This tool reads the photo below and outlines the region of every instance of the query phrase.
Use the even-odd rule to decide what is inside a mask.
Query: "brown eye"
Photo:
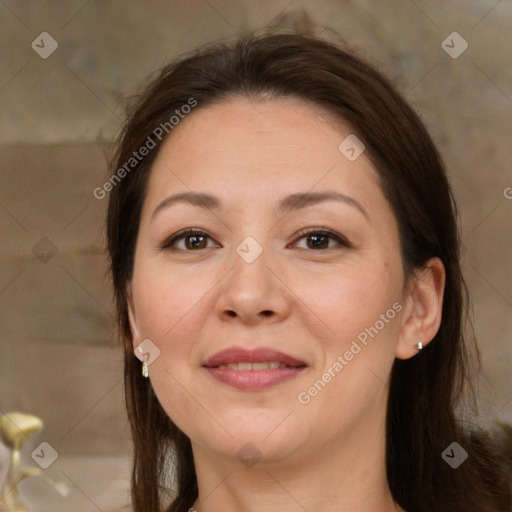
[[[188,235],[184,237],[185,243],[185,247],[186,247],[190,249],[199,249],[207,247],[205,243],[207,238],[202,235]],[[189,242],[187,245],[187,241]]]
[[[312,234],[305,237],[310,243],[308,245],[309,248],[318,248],[325,249],[329,247],[329,240],[332,238],[327,235],[321,234]]]
[[[331,231],[310,230],[310,231],[299,233],[299,238],[295,239],[298,241],[304,239],[306,240],[306,247],[299,247],[301,248],[317,250],[325,250],[337,247],[329,244],[333,240],[338,246],[351,247],[350,243],[343,237]]]
[[[207,241],[212,239],[204,231],[189,229],[174,235],[170,238],[164,241],[159,247],[162,249],[175,250],[179,250],[191,252],[195,250],[210,248],[207,245]],[[177,243],[183,240],[184,242],[180,248]]]

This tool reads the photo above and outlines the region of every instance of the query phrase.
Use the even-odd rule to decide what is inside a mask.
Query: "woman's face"
[[[380,188],[375,170],[364,152],[354,159],[360,149],[350,138],[339,147],[351,130],[336,123],[316,107],[294,99],[253,101],[241,97],[193,111],[173,131],[161,148],[150,175],[136,248],[133,278],[129,288],[134,349],[146,338],[161,352],[149,365],[150,382],[162,406],[178,427],[190,437],[195,450],[225,458],[257,457],[272,462],[284,457],[299,461],[328,450],[330,445],[371,438],[370,432],[383,431],[387,394],[387,381],[397,348],[406,302],[397,223]],[[206,194],[213,197],[207,202],[169,199],[176,194]],[[213,356],[227,349],[235,349],[230,358]],[[196,234],[173,237],[186,229],[196,229]]]

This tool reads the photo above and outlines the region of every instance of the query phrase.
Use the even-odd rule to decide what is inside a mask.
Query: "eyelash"
[[[328,237],[337,242],[340,246],[348,248],[353,247],[347,239],[340,235],[323,226],[320,226],[315,228],[302,230],[297,235],[295,242],[299,241],[299,240],[308,236],[317,235]],[[184,239],[188,236],[201,235],[211,239],[211,237],[205,232],[201,230],[192,228],[187,229],[179,232],[162,242],[158,247],[162,250],[180,250],[186,252],[194,252],[194,250],[182,249],[176,249],[173,245],[180,240]],[[330,247],[316,250],[318,252],[333,249],[333,247]]]

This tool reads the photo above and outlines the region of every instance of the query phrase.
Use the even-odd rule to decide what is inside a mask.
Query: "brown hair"
[[[122,167],[162,123],[168,122],[171,115],[193,99],[200,109],[216,101],[234,96],[282,98],[293,97],[316,103],[349,125],[366,146],[366,152],[380,176],[383,190],[398,221],[404,269],[408,278],[431,257],[439,257],[447,268],[441,326],[433,341],[417,356],[407,360],[395,360],[391,373],[387,418],[386,458],[388,482],[394,499],[407,511],[502,512],[510,508],[511,500],[508,475],[487,434],[463,424],[456,412],[470,377],[471,360],[478,360],[478,352],[470,359],[463,327],[467,322],[468,297],[459,262],[459,237],[456,206],[441,159],[421,120],[385,77],[353,52],[314,37],[294,34],[279,34],[262,36],[246,36],[233,45],[218,43],[199,50],[163,68],[131,108],[112,161],[112,172]],[[190,440],[173,423],[161,407],[149,382],[142,377],[139,362],[134,356],[128,320],[126,286],[132,276],[135,246],[148,177],[161,143],[156,146],[113,187],[109,201],[107,225],[108,248],[118,313],[118,321],[125,348],[125,391],[134,444],[132,495],[135,512],[160,511],[167,491],[174,485],[175,495],[165,511],[185,512],[194,504],[198,491]],[[469,453],[468,459],[455,470],[441,458],[442,452],[455,440]]]

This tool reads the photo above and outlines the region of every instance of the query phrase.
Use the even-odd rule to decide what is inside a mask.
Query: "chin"
[[[262,460],[260,462],[269,462],[278,461],[288,457],[302,445],[306,442],[306,436],[301,440],[301,430],[293,421],[293,414],[287,417],[291,411],[265,411],[267,415],[260,410],[247,410],[238,412],[244,414],[244,418],[223,417],[219,416],[216,420],[227,429],[222,429],[217,422],[199,425],[190,430],[192,440],[204,448],[221,456],[244,462],[245,458]],[[261,418],[263,414],[267,418]]]
[[[209,450],[216,452],[220,457],[231,459],[236,462],[237,461],[249,468],[256,464],[271,464],[289,458],[297,448],[294,441],[288,435],[287,437],[276,435],[274,439],[273,435],[266,437],[268,433],[257,436],[252,436],[244,432],[239,435],[234,434],[233,438],[228,437],[219,442],[216,442],[210,438],[207,441]]]

